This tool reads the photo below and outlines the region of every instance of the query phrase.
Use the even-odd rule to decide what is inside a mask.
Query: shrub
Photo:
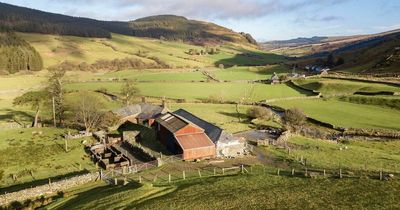
[[[260,119],[269,120],[273,117],[273,113],[268,109],[263,107],[255,106],[247,110],[247,114],[250,118],[255,119]]]
[[[300,109],[296,108],[290,108],[292,109],[287,109],[284,114],[283,118],[286,124],[297,125],[303,125],[306,120],[306,115]]]

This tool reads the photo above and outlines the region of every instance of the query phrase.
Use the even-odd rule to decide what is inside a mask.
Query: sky
[[[153,15],[168,14],[181,15],[193,19],[213,22],[239,32],[248,32],[259,41],[276,40],[282,40],[300,37],[325,36],[335,36],[376,33],[394,29],[400,28],[400,0],[0,0],[2,2],[60,14],[106,20],[116,20],[125,21]]]

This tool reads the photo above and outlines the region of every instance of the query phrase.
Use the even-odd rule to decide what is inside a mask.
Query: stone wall
[[[99,173],[89,173],[87,174],[81,175],[66,179],[52,183],[51,182],[48,184],[26,189],[19,191],[0,195],[0,206],[4,206],[14,201],[24,201],[28,199],[34,199],[39,197],[43,195],[43,196],[55,194],[58,192],[64,191],[71,188],[94,181],[99,177]]]

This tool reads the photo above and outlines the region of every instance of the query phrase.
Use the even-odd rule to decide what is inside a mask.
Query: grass
[[[205,99],[211,96],[214,96],[225,101],[238,101],[244,97],[244,101],[258,101],[275,98],[281,98],[297,96],[306,96],[303,93],[293,89],[284,84],[274,85],[239,83],[189,83],[191,82],[173,83],[155,82],[153,83],[139,83],[138,87],[143,95],[147,96],[162,97],[191,100],[190,101]],[[113,93],[117,93],[120,91],[122,83],[114,82],[86,82],[84,83],[71,83],[67,85],[67,89],[72,90],[96,90],[100,88],[104,88]]]
[[[337,143],[329,141],[311,139],[302,137],[293,137],[288,142],[291,149],[290,155],[284,150],[274,147],[267,148],[265,153],[270,153],[282,159],[296,164],[299,157],[303,156],[303,158],[307,159],[307,166],[311,168],[326,169],[332,169],[336,170],[340,167],[351,170],[364,170],[377,171],[381,170],[395,172],[400,171],[400,167],[397,166],[400,160],[400,142],[396,141],[388,141],[384,142],[380,141],[352,141],[341,143]]]
[[[79,163],[83,169],[93,169],[94,165],[84,150],[84,146],[81,142],[82,140],[91,141],[90,139],[77,139],[68,141],[68,152],[65,151],[65,143],[61,135],[67,131],[65,129],[43,128],[32,128],[28,129],[15,129],[0,132],[0,171],[2,174],[0,181],[1,188],[2,187],[24,183],[79,171]],[[17,175],[17,181],[13,182],[12,174]]]
[[[46,68],[66,60],[78,63],[85,62],[92,63],[100,59],[112,59],[130,57],[134,57],[142,60],[145,62],[153,62],[153,60],[137,55],[139,51],[150,56],[155,56],[173,66],[181,68],[188,67],[197,67],[214,66],[219,62],[223,62],[235,65],[254,64],[259,64],[274,63],[284,61],[284,57],[277,55],[265,53],[257,49],[246,46],[226,44],[220,47],[221,53],[216,55],[192,56],[186,53],[191,49],[197,49],[201,51],[202,47],[193,45],[186,44],[181,42],[163,41],[156,39],[142,38],[113,34],[111,39],[91,38],[85,38],[69,36],[64,36],[24,33],[18,33],[18,35],[31,44],[41,55],[44,59],[44,65]],[[259,55],[256,59],[242,55],[248,52]]]
[[[382,84],[363,82],[349,81],[337,79],[332,79],[317,78],[313,79],[298,80],[294,82],[305,88],[321,92],[324,96],[335,95],[349,95],[354,93],[358,91],[363,92],[375,92],[384,91],[399,92],[400,88],[398,87]]]
[[[105,209],[109,208],[140,209],[255,209],[371,209],[395,209],[400,207],[395,195],[399,193],[400,181],[383,182],[378,180],[366,179],[322,179],[292,178],[261,174],[252,175],[239,175],[235,176],[206,178],[181,182],[172,185],[150,187],[149,185],[139,186],[133,184],[126,186],[90,186],[81,191],[68,192],[68,197],[61,199],[50,205],[47,209]]]
[[[274,72],[280,74],[289,73],[290,71],[287,67],[280,65],[268,65],[270,66],[260,67],[233,67],[221,70],[216,70],[212,72],[218,79],[223,80],[233,81],[238,80],[263,80],[270,79]]]
[[[272,104],[286,108],[298,107],[306,113],[310,117],[342,127],[363,128],[379,128],[400,130],[400,112],[399,110],[383,107],[373,105],[357,104],[341,101],[334,99],[328,99],[324,100],[320,99],[313,99],[309,100],[291,100],[274,102]]]

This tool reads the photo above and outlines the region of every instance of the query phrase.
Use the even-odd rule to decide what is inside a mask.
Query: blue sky
[[[87,17],[104,20],[130,20],[151,15],[164,14],[173,14],[185,16],[189,18],[214,22],[237,31],[244,31],[250,33],[258,40],[279,40],[300,37],[322,36],[326,35],[332,36],[375,33],[400,28],[400,0],[100,0],[0,0],[2,2],[57,13],[76,16]]]

